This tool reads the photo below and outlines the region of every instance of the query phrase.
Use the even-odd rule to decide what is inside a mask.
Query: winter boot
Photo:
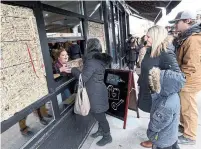
[[[103,138],[95,144],[99,145],[97,146],[105,146],[107,144],[112,142],[112,138],[110,133],[103,133]]]
[[[91,136],[92,138],[96,138],[100,136],[103,136],[103,131],[101,127],[100,126],[95,134],[94,132]]]

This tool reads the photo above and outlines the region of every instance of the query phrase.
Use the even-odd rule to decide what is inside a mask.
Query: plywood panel
[[[92,36],[96,37],[94,36],[100,37],[104,36],[104,31],[103,33],[102,29],[98,28],[90,28],[89,32],[89,36],[90,36],[94,37]]]
[[[48,94],[46,80],[45,76],[40,71],[35,73],[31,64],[32,63],[24,63],[26,64],[15,66],[16,67],[11,67],[1,70],[1,75],[0,79],[1,87],[2,111],[2,117],[4,117],[5,112],[9,111],[5,110],[7,106],[11,107],[11,105],[13,106],[15,110],[13,111],[10,110],[10,113],[7,115],[11,115],[13,114],[17,111],[21,110],[28,105],[36,101],[43,96]]]
[[[27,8],[2,4],[0,4],[1,8],[0,12],[1,18],[1,67],[0,72],[1,74],[0,79],[1,89],[0,87],[1,105],[1,120],[5,120],[12,116],[17,112],[23,109],[44,96],[48,94],[46,79],[46,75],[44,65],[40,44],[36,22],[36,20],[32,10]],[[30,49],[33,65],[32,65],[30,57],[28,52],[28,48]],[[33,64],[36,71],[34,73]]]
[[[25,40],[25,41],[29,40],[33,40],[33,35],[34,37],[33,31],[32,24],[31,26],[32,20],[31,16],[30,18],[13,18],[14,26],[15,33],[16,35],[16,39],[14,40],[20,41]]]
[[[14,24],[11,22],[13,22],[13,18],[11,17],[2,17],[1,15],[1,41],[12,41],[17,38],[16,37],[16,36],[14,28]]]
[[[6,89],[7,91],[6,96],[8,99],[12,96],[15,96],[18,91],[23,89],[26,88],[31,88],[36,86],[40,86],[40,84],[44,84],[46,81],[45,75],[40,72],[42,71],[36,71],[36,73],[34,72],[33,67],[30,62],[22,65],[18,65],[14,67],[11,67],[1,70],[1,75],[0,80],[3,85]]]
[[[31,24],[30,24],[32,31],[31,33],[33,34],[33,42],[34,40],[37,45],[38,43],[38,48],[40,48],[40,42],[38,34],[38,30],[36,21],[35,17],[30,18],[31,20]],[[40,51],[41,51],[41,50],[40,49]]]
[[[34,36],[34,29],[32,24],[33,22],[32,17],[26,18],[17,18],[13,17],[1,16],[1,27],[2,25],[1,31],[2,29],[1,36],[1,41],[26,41],[33,40]]]
[[[35,86],[34,88],[28,89],[24,89],[19,91],[16,96],[14,96],[8,100],[5,99],[7,98],[0,98],[2,99],[1,102],[1,119],[2,121],[7,119],[12,116],[17,112],[18,112],[28,105],[29,105],[36,101],[36,99],[39,99],[43,97],[45,93],[46,95],[48,91],[47,92],[46,84],[42,84],[39,86]]]
[[[18,42],[2,42],[0,43],[1,51],[1,58],[2,56],[1,64],[1,68],[3,68],[12,67],[12,66],[21,64],[26,63],[31,61],[28,51],[28,47],[29,48],[31,55],[32,59],[35,60],[40,59],[41,57],[40,53],[41,53],[40,49],[38,47],[35,42],[31,41],[26,41],[28,42],[22,41]]]
[[[100,40],[102,47],[104,53],[106,49],[106,47],[105,34],[104,29],[104,25],[99,23],[89,22],[88,23],[89,27],[88,28],[89,32],[89,36],[90,38],[94,38],[94,37]]]
[[[19,7],[10,5],[3,4],[1,3],[0,15],[2,16],[6,16],[19,17],[24,18],[22,17],[26,18],[32,16],[33,16],[33,10],[28,8],[23,7]]]
[[[88,23],[89,27],[96,28],[102,28],[101,24],[100,23],[90,22]]]

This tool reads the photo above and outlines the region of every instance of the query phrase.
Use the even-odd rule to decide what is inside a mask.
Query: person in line
[[[82,57],[82,53],[80,47],[77,43],[76,41],[73,41],[71,46],[69,47],[68,51],[70,59],[73,60],[77,59]]]
[[[159,26],[152,26],[148,31],[145,38],[146,48],[146,53],[142,61],[141,66],[141,73],[139,77],[138,84],[140,88],[138,96],[138,107],[145,112],[151,113],[150,112],[152,104],[151,95],[149,86],[149,82],[148,78],[150,69],[154,67],[158,67],[162,70],[172,70],[178,72],[180,71],[176,58],[174,46],[173,47],[172,42],[173,38],[169,38],[167,30],[163,27]],[[152,148],[152,142],[150,141],[146,141],[141,143],[141,146],[148,148]]]
[[[160,70],[159,68],[155,67],[149,71],[149,84],[151,92],[152,100],[152,105],[150,115],[150,121],[148,126],[147,135],[149,139],[153,144],[153,149],[179,149],[178,142],[177,143],[178,137],[178,128],[180,113],[180,103],[179,92],[184,85],[185,83],[185,77],[183,73],[170,70]]]
[[[128,37],[129,38],[125,40],[126,42],[125,55],[125,60],[126,66],[130,67],[129,66],[129,58],[130,44],[130,39],[133,38],[131,34],[129,34]]]
[[[44,117],[47,118],[52,118],[52,115],[48,114],[48,111],[45,105],[42,106],[35,111],[34,112],[38,117],[40,121],[41,124],[43,125],[47,125],[48,123],[49,122],[45,120]],[[33,132],[32,132],[30,127],[28,125],[27,127],[26,120],[27,117],[26,117],[21,120],[19,122],[20,131],[23,136],[28,136],[33,134]]]
[[[145,35],[141,37],[140,43],[139,46],[140,44],[139,48],[140,48],[138,57],[137,62],[137,67],[140,68],[141,67],[141,63],[146,53],[146,46],[147,42],[146,44],[147,38],[146,40],[146,35]]]
[[[137,42],[136,38],[132,37],[131,38],[129,42],[129,53],[128,51],[129,57],[129,69],[132,70],[134,69],[134,65],[136,64],[137,54],[138,50],[137,52]]]
[[[141,38],[137,37],[136,38],[136,60],[135,64],[137,65],[139,54],[140,49],[145,45],[141,44]]]
[[[181,124],[180,127],[180,131],[184,134],[178,138],[178,143],[181,144],[193,145],[197,142],[196,141],[198,122],[198,114],[197,101],[196,96],[201,89],[201,23],[196,23],[196,15],[194,12],[188,11],[183,11],[178,13],[175,19],[169,22],[170,23],[174,23],[177,32],[181,32],[177,38],[176,47],[177,55],[177,59],[182,72],[185,74],[186,78],[186,83],[184,87],[181,91],[180,93],[181,105],[181,113],[180,120]]]
[[[87,41],[87,54],[84,59],[82,72],[77,68],[72,68],[71,72],[74,77],[78,79],[81,73],[83,81],[86,85],[87,92],[89,97],[90,103],[91,108],[90,111],[93,116],[98,122],[99,127],[97,132],[93,134],[92,135],[93,138],[97,138],[99,136],[103,136],[101,140],[97,142],[98,147],[99,146],[103,146],[107,144],[112,142],[112,137],[110,133],[110,129],[109,124],[106,118],[106,111],[109,109],[108,92],[107,88],[104,82],[104,78],[105,70],[112,61],[112,57],[107,54],[103,53],[101,53],[102,51],[102,47],[100,41],[96,38],[92,38]]]

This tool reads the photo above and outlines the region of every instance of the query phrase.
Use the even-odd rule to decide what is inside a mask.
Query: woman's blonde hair
[[[152,46],[151,57],[156,57],[160,55],[161,51],[166,51],[167,47],[170,42],[170,39],[169,39],[167,30],[164,27],[160,26],[154,26],[150,28],[149,28],[147,33],[147,37],[148,36],[152,38]]]

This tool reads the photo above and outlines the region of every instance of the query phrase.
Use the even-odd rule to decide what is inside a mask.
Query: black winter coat
[[[167,70],[169,69],[177,72],[181,72],[181,71],[178,65],[175,53],[174,54],[175,49],[173,45],[169,45],[166,52],[162,52],[160,55],[160,56],[153,58],[150,57],[151,52],[151,48],[147,49],[147,51],[141,64],[141,73],[138,82],[139,87],[140,85],[140,89],[138,97],[138,105],[140,109],[146,112],[150,112],[152,103],[150,90],[149,87],[149,79],[148,81],[149,73],[150,69],[151,69],[154,67],[158,67],[162,70]]]
[[[104,82],[104,76],[106,67],[112,62],[112,57],[109,56],[109,55],[92,51],[86,57],[84,61],[84,66],[82,72],[79,71],[77,68],[72,68],[72,75],[78,79],[80,74],[81,73],[84,84],[85,82],[86,87],[90,102],[91,110],[91,112],[95,113],[99,113],[106,112],[109,108],[108,95],[108,91],[106,86]]]
[[[82,55],[80,47],[78,44],[72,44],[72,46],[70,46],[68,51],[69,53],[70,59],[73,60],[80,58],[81,58]]]

